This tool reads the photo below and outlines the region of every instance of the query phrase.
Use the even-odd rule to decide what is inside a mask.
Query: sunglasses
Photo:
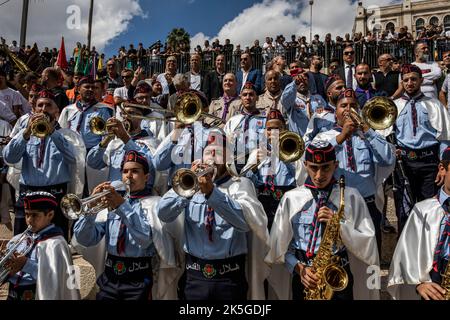
[[[344,52],[344,55],[354,55],[355,52],[353,51],[351,52]]]

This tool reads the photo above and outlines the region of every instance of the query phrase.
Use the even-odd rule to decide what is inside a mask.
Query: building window
[[[422,31],[423,28],[424,30],[425,23],[424,19],[420,18],[416,20],[416,25],[415,23],[416,28],[416,32],[418,32]]]
[[[439,21],[438,17],[434,16],[430,18],[430,25],[438,26],[439,22]]]
[[[390,22],[386,24],[386,31],[392,30],[393,33],[395,31],[395,27],[394,23]]]
[[[443,21],[444,23],[444,27],[446,31],[449,30],[450,30],[450,15],[446,15],[448,16],[445,16]]]

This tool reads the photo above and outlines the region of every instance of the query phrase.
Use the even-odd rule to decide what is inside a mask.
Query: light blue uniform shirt
[[[18,280],[19,280],[19,286],[23,286],[35,284],[37,279],[38,273],[38,263],[37,250],[35,245],[34,248],[27,255],[28,258],[21,271],[20,281],[19,278],[19,272],[9,277],[8,280],[12,285],[16,284]],[[31,233],[35,240],[41,235],[55,226],[53,223],[49,225],[40,231],[35,234]],[[14,242],[22,235],[20,234],[15,236],[14,236],[8,244],[8,248],[12,247]],[[23,243],[16,249],[20,252],[24,250],[26,245],[27,244]]]
[[[233,145],[233,151],[235,155],[243,155],[247,152],[250,152],[257,149],[262,145],[266,145],[265,131],[266,121],[266,117],[257,114],[255,115],[245,115],[243,118],[242,116],[240,121],[237,125],[232,137]],[[245,130],[245,124],[246,120],[248,124],[247,130]],[[238,164],[244,164],[244,162],[238,159]]]
[[[275,186],[295,186],[295,166],[291,163],[286,163],[275,158],[274,168],[271,168],[272,165],[271,160],[265,161],[260,169],[255,173],[250,173],[250,177],[257,188],[265,186],[270,181],[272,174],[274,179],[273,182]]]
[[[198,258],[212,260],[229,258],[247,253],[247,245],[246,234],[250,229],[244,218],[241,206],[227,195],[215,188],[207,200],[203,194],[199,193],[195,194],[191,200],[178,196],[172,189],[164,195],[158,204],[158,216],[164,222],[170,222],[175,220],[180,213],[185,212],[184,239],[184,251]],[[215,210],[215,221],[212,232],[213,242],[209,241],[208,234],[205,222],[207,215],[207,207],[209,206]]]
[[[87,150],[100,143],[103,137],[99,135],[95,135],[91,130],[89,124],[90,120],[94,117],[98,116],[107,121],[111,116],[112,110],[107,107],[97,107],[94,105],[86,110],[75,113],[74,117],[68,118],[68,128],[76,132],[79,132],[84,142]],[[81,124],[78,131],[78,125],[81,120]]]
[[[191,157],[192,153],[191,132],[194,134],[194,160],[201,159],[203,158],[203,151],[207,144],[208,137],[211,129],[203,126],[201,122],[195,122],[193,127],[184,129],[180,135],[177,144],[172,143],[171,140],[165,140],[168,142],[157,151],[154,156],[154,163],[156,170],[161,171],[169,169],[169,177],[172,177],[177,170],[181,168],[191,168],[192,162]],[[171,183],[171,179],[169,179],[169,186]]]
[[[23,138],[25,128],[19,132],[3,150],[3,155],[7,163],[15,164],[22,160],[22,171],[20,179],[20,183],[28,186],[43,186],[56,185],[69,182],[72,178],[70,174],[69,166],[74,165],[76,161],[75,154],[75,148],[57,129],[49,136],[45,138],[45,146],[43,156],[42,165],[38,163],[40,155],[41,139],[31,135],[29,142]]]
[[[305,146],[308,146],[313,140],[315,136],[321,132],[329,131],[335,126],[336,120],[335,112],[335,107],[330,104],[328,104],[326,108],[329,111],[321,117],[318,117],[318,114],[314,114],[309,121],[308,126],[306,132],[304,136]]]
[[[310,238],[312,237],[311,233],[314,229],[313,223],[314,219],[314,214],[316,209],[317,203],[316,199],[313,198],[305,204],[301,211],[294,215],[291,221],[293,232],[293,238],[289,245],[288,249],[285,255],[285,265],[290,272],[293,273],[295,267],[299,261],[295,255],[295,250],[302,250],[306,252]],[[321,243],[321,236],[325,228],[324,224],[320,222],[316,244],[315,245],[314,254],[317,254]],[[337,211],[337,207],[329,201],[324,205],[334,211]]]
[[[441,252],[441,257],[446,260],[449,260],[450,252],[450,236],[448,237],[447,237],[445,242],[442,247],[443,249]],[[439,239],[440,239],[444,230],[445,225],[447,221],[450,222],[450,214],[448,211],[447,213],[442,219],[440,225]],[[439,195],[439,203],[444,206],[444,202],[449,198],[450,198],[450,195],[446,194],[442,187],[440,190]]]
[[[74,233],[79,243],[85,247],[94,246],[105,236],[107,249],[108,253],[116,256],[133,257],[152,257],[155,253],[155,249],[153,244],[151,227],[148,220],[145,212],[142,208],[139,199],[133,199],[129,198],[121,205],[116,209],[107,213],[107,222],[96,222],[93,215],[82,216],[75,224],[74,229]],[[125,251],[120,255],[117,251],[117,244],[119,237],[121,222],[126,225]]]
[[[375,195],[376,191],[375,170],[375,166],[386,167],[393,165],[396,159],[394,154],[390,146],[383,137],[372,129],[369,129],[364,135],[364,140],[357,134],[352,135],[352,143],[355,166],[356,166],[356,172],[352,171],[348,165],[347,140],[340,145],[336,141],[336,137],[329,142],[335,147],[336,154],[336,158],[339,162],[339,166],[335,173],[335,177],[345,176],[346,185],[357,189],[364,198]],[[340,127],[335,129],[340,131]]]
[[[281,96],[281,103],[287,118],[289,130],[297,133],[303,137],[306,131],[309,121],[308,113],[306,103],[301,99],[297,98],[297,85],[294,81],[287,85],[283,92]],[[325,107],[327,104],[320,95],[311,95],[310,97],[311,111],[312,113],[316,111],[316,109],[321,107]]]
[[[110,154],[109,164],[110,163],[108,179],[110,181],[115,181],[122,180],[122,171],[121,167],[123,159],[126,153],[133,150],[145,155],[149,165],[149,179],[148,184],[150,188],[154,186],[155,170],[153,163],[153,158],[150,149],[143,143],[137,143],[133,137],[125,144],[122,144],[120,147]],[[100,170],[107,166],[104,160],[104,156],[106,149],[97,145],[89,151],[87,158],[87,164],[94,169]]]
[[[450,141],[439,141],[436,139],[437,131],[432,126],[429,120],[428,112],[426,106],[421,102],[424,100],[428,100],[431,98],[423,97],[416,102],[415,105],[417,112],[417,122],[416,135],[414,135],[413,128],[413,124],[411,102],[408,102],[399,115],[396,121],[396,129],[395,133],[397,138],[398,146],[416,150],[418,150],[435,146],[440,144],[440,155],[450,145]],[[416,96],[417,98],[421,93]]]

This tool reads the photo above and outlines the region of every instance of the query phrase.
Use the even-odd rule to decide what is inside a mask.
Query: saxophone
[[[348,276],[346,272],[339,264],[339,257],[333,255],[333,246],[341,244],[340,231],[340,223],[344,216],[344,199],[345,181],[344,176],[341,176],[339,180],[340,194],[340,202],[338,212],[332,216],[326,225],[318,252],[313,261],[312,266],[316,273],[319,279],[317,287],[311,290],[305,288],[305,300],[330,300],[335,292],[344,290],[348,284]]]
[[[445,271],[441,276],[442,276],[441,287],[445,289],[446,291],[446,293],[444,295],[444,299],[446,300],[450,300],[450,263],[447,263],[447,265]]]

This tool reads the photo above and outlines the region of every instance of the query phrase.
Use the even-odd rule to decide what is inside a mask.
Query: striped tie
[[[317,240],[319,235],[320,223],[318,220],[318,213],[321,207],[324,206],[327,197],[327,193],[322,191],[318,191],[318,199],[317,204],[315,210],[313,221],[309,231],[310,235],[306,251],[306,255],[308,259],[311,259],[314,255]]]
[[[432,264],[434,272],[439,272],[439,267],[440,261],[442,258],[442,251],[447,240],[450,235],[450,214],[449,209],[450,199],[447,199],[444,203],[443,207],[446,212],[446,216],[444,217],[445,221],[445,225],[442,233],[438,243],[435,250],[433,260],[433,264]],[[450,258],[450,257],[447,257],[447,259]]]
[[[207,214],[205,218],[205,222],[206,230],[208,234],[208,238],[210,242],[213,242],[213,235],[212,237],[213,230],[213,226],[215,222],[215,218],[214,211],[209,205],[207,208]]]

